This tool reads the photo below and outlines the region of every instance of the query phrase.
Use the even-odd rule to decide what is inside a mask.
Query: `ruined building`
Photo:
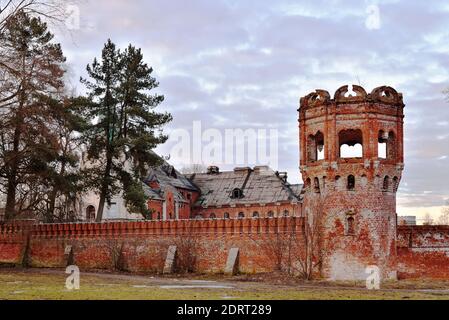
[[[300,168],[305,184],[305,200],[303,209],[306,216],[319,216],[323,221],[323,239],[327,256],[324,267],[325,273],[332,278],[366,278],[365,270],[368,265],[375,265],[379,267],[384,278],[396,278],[396,230],[397,226],[396,203],[396,194],[404,165],[403,156],[403,130],[404,106],[402,96],[390,87],[380,87],[375,89],[368,95],[362,87],[353,85],[354,95],[348,95],[348,86],[340,87],[332,99],[327,91],[318,90],[302,98],[299,111],[300,145]],[[358,145],[360,154],[354,154],[344,157],[343,148]],[[386,146],[386,152],[380,150]],[[322,202],[318,209],[317,202]]]
[[[149,199],[148,205],[153,211],[152,220],[116,221],[120,218],[129,218],[122,203],[105,215],[110,221],[102,223],[38,224],[28,227],[2,225],[0,229],[0,263],[18,264],[25,263],[33,267],[60,267],[73,262],[83,269],[106,269],[117,268],[112,261],[119,255],[123,270],[143,272],[162,272],[170,247],[184,248],[186,243],[196,243],[188,252],[195,255],[193,269],[202,272],[224,272],[231,256],[235,257],[232,270],[252,273],[288,269],[303,273],[306,263],[317,268],[312,271],[316,276],[336,280],[366,280],[366,267],[375,266],[380,272],[381,279],[399,279],[416,277],[449,278],[449,226],[398,225],[396,210],[396,194],[404,167],[403,140],[404,105],[402,95],[392,88],[384,86],[376,88],[369,94],[361,86],[353,86],[351,94],[347,86],[343,86],[331,97],[327,91],[318,90],[301,98],[299,112],[300,169],[305,185],[290,185],[284,173],[275,172],[268,167],[238,168],[229,172],[222,172],[216,167],[210,167],[208,172],[184,176],[167,163],[151,170],[143,182]],[[84,204],[87,220],[94,218],[96,206],[94,199]]]

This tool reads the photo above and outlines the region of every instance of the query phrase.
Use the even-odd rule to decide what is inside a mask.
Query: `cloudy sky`
[[[71,82],[77,87],[78,77],[84,75],[85,65],[98,56],[105,41],[110,38],[121,48],[130,43],[142,48],[146,60],[154,69],[154,74],[161,84],[157,91],[167,97],[160,110],[169,110],[175,118],[167,129],[168,133],[181,129],[192,131],[193,121],[201,121],[202,129],[213,128],[223,131],[230,128],[277,129],[279,136],[279,154],[278,169],[289,171],[289,180],[299,183],[297,110],[299,98],[318,88],[326,89],[333,95],[336,89],[345,84],[361,84],[368,92],[379,85],[390,85],[403,93],[406,105],[405,136],[406,167],[398,197],[398,211],[400,215],[430,213],[438,215],[442,206],[449,197],[449,105],[442,91],[449,86],[449,5],[440,0],[374,1],[327,1],[195,0],[187,1],[153,0],[149,1],[79,0],[80,19],[79,29],[59,34],[69,65]],[[162,154],[169,155],[177,141],[171,140],[157,150]],[[180,168],[192,161],[172,155],[172,162]],[[233,163],[220,166],[224,169],[232,169]]]

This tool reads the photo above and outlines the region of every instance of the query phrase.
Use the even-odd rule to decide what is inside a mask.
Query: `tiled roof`
[[[155,180],[158,182],[162,189],[169,185],[174,187],[179,188],[185,189],[193,191],[198,191],[198,189],[183,175],[179,172],[172,166],[165,162],[163,165],[153,168],[149,169],[147,176],[143,181],[148,184],[150,182]]]
[[[142,183],[144,192],[147,197],[152,200],[164,200],[160,193],[155,190],[151,189],[149,186],[144,183]]]
[[[164,192],[169,190],[173,193],[175,201],[182,202],[188,202],[178,190],[177,188],[185,189],[192,191],[198,191],[198,189],[183,175],[179,172],[171,165],[164,161],[164,163],[157,167],[150,168],[144,181],[144,185],[146,185],[145,191],[149,199],[160,200],[164,200]],[[153,189],[148,186],[152,181],[156,181],[159,185],[160,188],[156,189]]]
[[[293,188],[271,169],[267,167],[255,167],[254,169],[246,168],[237,168],[233,171],[227,172],[221,172],[217,174],[195,174],[191,176],[192,181],[201,191],[201,195],[196,204],[198,206],[215,206],[245,204],[264,204],[291,201],[299,201],[299,195],[302,185],[297,185]],[[243,192],[243,198],[231,198],[232,191],[236,188],[240,188]]]

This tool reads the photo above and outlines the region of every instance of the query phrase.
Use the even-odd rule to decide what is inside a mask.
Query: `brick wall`
[[[271,271],[276,268],[274,255],[268,242],[273,234],[300,234],[302,219],[296,217],[284,218],[239,219],[221,220],[197,220],[126,222],[92,223],[44,224],[25,227],[4,227],[0,234],[0,263],[23,264],[24,252],[28,252],[26,259],[30,267],[65,267],[67,262],[64,252],[67,245],[72,245],[74,262],[82,269],[113,269],[116,265],[117,253],[121,257],[122,269],[133,272],[162,272],[167,250],[170,245],[177,245],[180,249],[187,240],[193,240],[197,256],[195,270],[199,272],[223,272],[229,249],[235,247],[240,249],[239,265],[240,271],[249,273]],[[29,235],[29,244],[27,249],[27,239]]]
[[[229,214],[229,218],[238,218],[239,213],[243,213],[245,218],[252,218],[255,212],[262,218],[267,218],[270,212],[275,217],[281,217],[285,215],[283,214],[288,214],[288,216],[301,216],[301,204],[293,204],[290,202],[285,202],[278,204],[254,205],[248,206],[241,205],[232,207],[228,206],[224,206],[219,208],[215,207],[201,208],[193,208],[194,216],[198,215],[202,215],[203,218],[209,218],[211,214],[214,214],[216,218],[224,218],[225,213]]]
[[[449,226],[400,226],[397,233],[398,261],[398,278],[415,278],[419,277],[434,278],[449,278]]]
[[[235,219],[225,220],[198,220],[92,223],[51,224],[3,226],[0,230],[0,264],[22,265],[24,258],[30,267],[66,267],[67,257],[63,254],[67,245],[72,245],[75,262],[82,270],[95,269],[112,269],[116,266],[115,261],[119,252],[122,260],[122,269],[133,272],[161,272],[169,245],[176,244],[180,249],[187,240],[194,240],[197,254],[196,272],[223,272],[229,248],[240,247],[240,271],[249,273],[273,271],[279,267],[276,260],[279,258],[273,243],[278,235],[294,235],[296,242],[301,243],[302,218],[291,217],[286,218]],[[397,266],[399,279],[420,277],[449,279],[449,226],[399,226],[397,234]]]

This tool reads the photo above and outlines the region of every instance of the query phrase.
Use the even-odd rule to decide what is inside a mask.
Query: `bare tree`
[[[26,13],[31,16],[37,16],[45,18],[48,20],[59,22],[63,22],[67,17],[66,7],[69,3],[68,1],[58,0],[4,0],[0,2],[0,33],[4,31],[7,21],[20,12]]]
[[[448,200],[442,210],[442,212],[438,220],[438,224],[443,225],[449,225],[449,200]]]
[[[303,279],[308,280],[312,279],[317,268],[321,266],[326,252],[324,252],[327,247],[324,243],[325,239],[323,237],[323,228],[325,223],[325,219],[329,218],[325,213],[325,206],[326,196],[321,194],[314,197],[314,201],[309,202],[306,210],[305,217],[302,227],[302,236],[299,242],[300,247],[298,247],[296,260],[299,267],[299,273]]]
[[[197,259],[199,254],[200,242],[200,236],[191,230],[178,236],[177,236],[175,240],[175,244],[177,248],[176,267],[176,271],[180,273],[186,273],[195,272],[197,264]]]
[[[430,214],[430,213],[427,212],[424,217],[423,220],[423,225],[433,225],[434,223],[434,221]]]
[[[125,269],[124,254],[123,255],[124,247],[124,242],[120,240],[115,238],[110,238],[112,239],[107,239],[105,243],[106,249],[110,255],[112,269],[116,271],[124,271]]]
[[[269,233],[265,233],[260,235],[250,235],[250,239],[253,241],[257,248],[257,251],[261,252],[267,259],[262,261],[271,261],[274,271],[284,273],[291,275],[293,270],[292,265],[294,259],[295,249],[297,249],[296,242],[297,237],[295,229],[291,228],[287,230],[275,230]]]
[[[307,202],[307,207],[299,224],[293,223],[288,223],[285,229],[281,226],[272,232],[261,236],[250,236],[262,254],[264,254],[273,264],[275,271],[283,272],[289,275],[296,275],[305,280],[311,280],[319,272],[326,254],[326,245],[324,245],[323,231],[323,227],[326,221],[330,217],[325,212],[325,207],[326,195],[313,195],[313,200]]]

